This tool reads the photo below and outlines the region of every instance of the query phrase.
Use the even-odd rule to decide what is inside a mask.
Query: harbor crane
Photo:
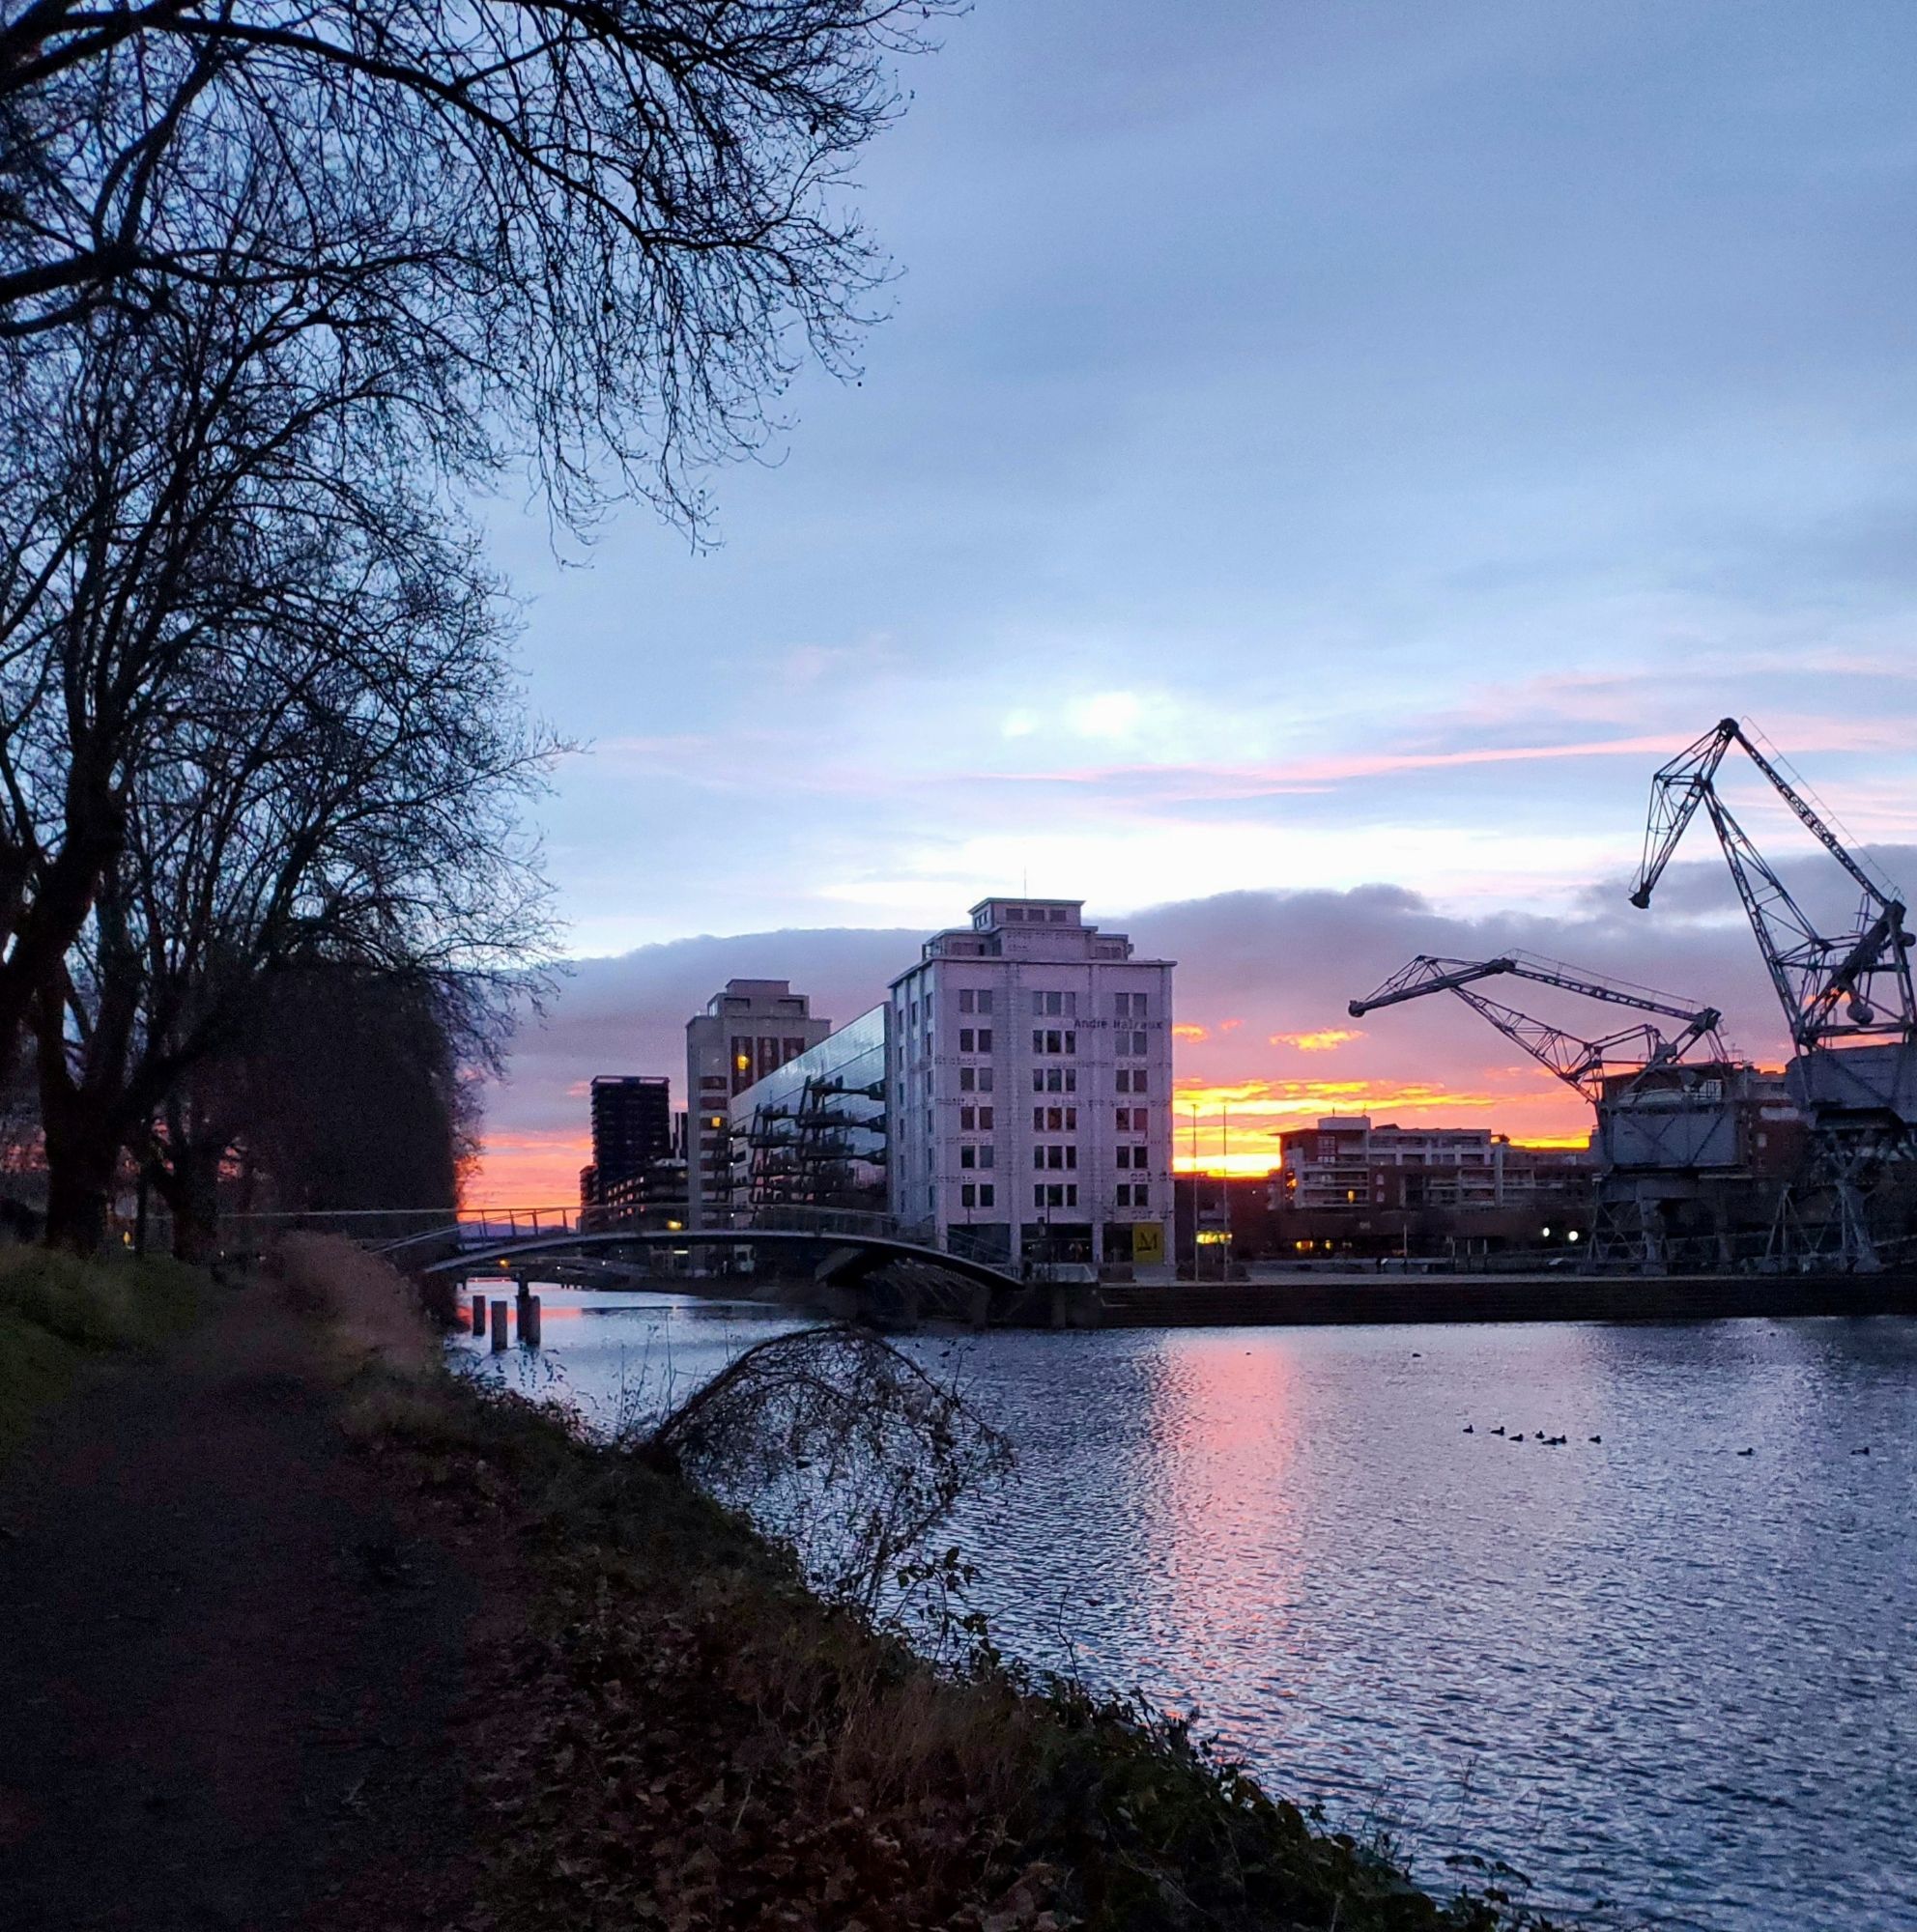
[[[1641,870],[1629,899],[1643,910],[1701,807],[1713,826],[1787,1022],[1794,1051],[1786,1085],[1810,1121],[1813,1190],[1827,1193],[1831,1207],[1820,1222],[1799,1226],[1782,1248],[1797,1260],[1824,1256],[1850,1269],[1874,1270],[1882,1264],[1866,1215],[1865,1196],[1890,1161],[1909,1157],[1917,1116],[1917,1015],[1904,902],[1857,857],[1735,719],[1726,718],[1654,774]],[[1719,770],[1733,748],[1739,750],[1860,891],[1859,907],[1846,931],[1828,936],[1817,928],[1732,815],[1718,788]],[[1780,1208],[1779,1236],[1795,1210],[1788,1193]]]
[[[1367,998],[1348,1003],[1353,1017],[1433,994],[1448,991],[1593,1105],[1596,1112],[1600,1175],[1595,1207],[1594,1261],[1658,1269],[1666,1265],[1665,1219],[1668,1204],[1700,1198],[1700,1175],[1743,1170],[1744,1152],[1740,1106],[1744,1069],[1731,1065],[1718,1034],[1720,1012],[1521,952],[1478,961],[1419,954]],[[1586,1038],[1486,995],[1482,983],[1502,977],[1531,981],[1654,1016],[1596,1038]],[[1656,1018],[1680,1023],[1668,1038]],[[1700,1062],[1685,1059],[1702,1044],[1707,1058]]]
[[[1713,824],[1797,1049],[1810,1050],[1834,1037],[1891,1035],[1908,1037],[1917,1024],[1910,957],[1913,936],[1904,929],[1905,905],[1873,876],[1734,719],[1725,719],[1654,774],[1642,867],[1629,902],[1647,909],[1654,890],[1701,805]],[[1717,773],[1733,745],[1741,750],[1802,823],[1860,888],[1860,907],[1850,931],[1834,937],[1821,935],[1733,817],[1716,787]]]
[[[1365,999],[1348,1003],[1351,1016],[1442,991],[1452,992],[1533,1058],[1594,1103],[1603,1096],[1609,1068],[1623,1047],[1635,1048],[1629,1065],[1639,1073],[1678,1060],[1702,1039],[1710,1041],[1716,1061],[1725,1057],[1715,1032],[1723,1017],[1714,1008],[1692,1009],[1679,1003],[1525,954],[1513,953],[1478,962],[1419,954]],[[1582,1038],[1472,989],[1480,981],[1506,975],[1684,1022],[1683,1031],[1668,1042],[1654,1024],[1646,1021],[1594,1040]]]

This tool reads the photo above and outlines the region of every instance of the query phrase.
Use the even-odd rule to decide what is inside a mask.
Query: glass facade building
[[[889,1009],[882,1006],[872,1009],[757,1080],[730,1099],[734,1199],[743,1205],[743,1220],[760,1227],[831,1225],[836,1216],[849,1232],[862,1216],[883,1217],[887,1208],[887,1148],[886,1093]]]

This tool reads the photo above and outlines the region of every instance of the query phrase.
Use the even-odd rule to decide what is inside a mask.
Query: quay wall
[[[1654,1321],[1769,1318],[1917,1315],[1917,1273],[1901,1271],[1874,1275],[1586,1277],[1552,1273],[1467,1277],[1305,1277],[1281,1282],[1106,1284],[1100,1293],[1099,1326],[1346,1325],[1370,1323],[1622,1321]]]

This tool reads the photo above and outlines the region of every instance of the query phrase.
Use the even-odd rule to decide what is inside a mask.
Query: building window
[[[963,1183],[960,1188],[960,1206],[966,1208],[973,1208],[976,1205],[976,1186],[971,1183]]]
[[[978,1112],[978,1124],[981,1131],[990,1131],[993,1126],[994,1110],[990,1107],[979,1107]]]
[[[1116,1091],[1123,1093],[1141,1094],[1147,1091],[1147,1069],[1141,1067],[1132,1069],[1119,1068],[1115,1077]]]
[[[1145,1018],[1148,1012],[1148,994],[1141,992],[1130,993],[1121,992],[1114,995],[1114,1016],[1121,1020]]]
[[[969,1106],[960,1108],[960,1125],[961,1131],[973,1131],[976,1124],[976,1108]]]
[[[1054,1067],[1035,1068],[1032,1075],[1033,1091],[1037,1093],[1076,1093],[1076,1069]]]
[[[1050,1029],[1035,1029],[1032,1036],[1033,1054],[1043,1056],[1075,1056],[1075,1032]]]
[[[1137,1057],[1146,1055],[1149,1051],[1148,1035],[1142,1031],[1121,1032],[1116,1035],[1116,1052]]]
[[[1032,996],[1032,1013],[1034,1017],[1058,1017],[1076,1018],[1075,991],[1035,991]]]
[[[987,1065],[978,1068],[977,1091],[987,1093],[993,1091],[994,1075],[992,1067]]]
[[[960,1147],[959,1153],[959,1165],[961,1169],[974,1169],[977,1164],[976,1156],[977,1149],[972,1145],[967,1144]]]
[[[979,1191],[979,1207],[989,1208],[994,1206],[995,1189],[993,1184],[980,1184]]]
[[[962,1015],[975,1012],[975,991],[969,988],[962,988],[958,992],[958,1009]]]
[[[992,1169],[995,1165],[994,1146],[990,1143],[982,1143],[979,1147],[979,1156],[978,1165],[983,1169]]]
[[[959,1068],[959,1088],[961,1092],[975,1092],[977,1080],[976,1069],[968,1065]]]
[[[993,1011],[993,991],[988,988],[978,990],[976,1001],[976,1011],[982,1015],[990,1015]]]

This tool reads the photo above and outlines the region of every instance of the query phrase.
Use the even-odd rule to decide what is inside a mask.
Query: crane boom
[[[1450,991],[1553,1073],[1595,1103],[1602,1095],[1607,1065],[1627,1044],[1635,1049],[1631,1063],[1642,1072],[1672,1064],[1702,1038],[1710,1041],[1713,1059],[1725,1057],[1714,1034],[1722,1015],[1713,1008],[1697,1009],[1640,989],[1626,987],[1549,962],[1515,953],[1479,962],[1419,954],[1367,998],[1348,1003],[1352,1017],[1438,992]],[[1586,1039],[1474,990],[1479,981],[1499,976],[1516,977],[1684,1022],[1684,1030],[1670,1041],[1647,1021],[1596,1039]]]
[[[1713,1009],[1701,1009],[1641,988],[1629,987],[1518,952],[1480,962],[1419,954],[1365,1000],[1350,1002],[1349,1012],[1359,1018],[1368,1010],[1441,990],[1455,990],[1486,978],[1507,975],[1564,989],[1584,996],[1689,1022],[1703,1017],[1706,1030],[1714,1029],[1723,1016]]]

